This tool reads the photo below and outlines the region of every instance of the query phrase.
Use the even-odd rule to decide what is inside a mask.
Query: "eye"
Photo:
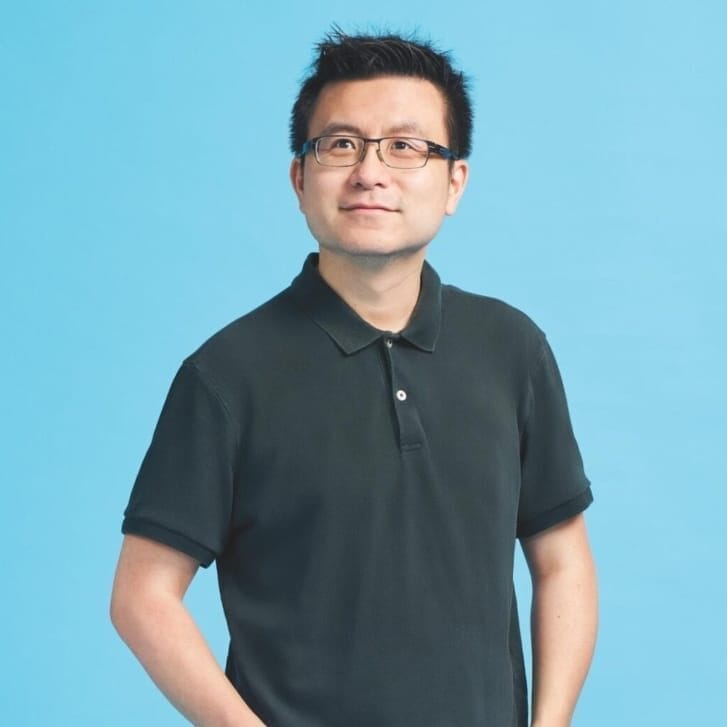
[[[412,145],[410,140],[401,138],[391,140],[390,148],[395,151],[404,151],[411,150],[414,148]]]
[[[388,152],[395,155],[411,157],[423,155],[427,154],[427,147],[426,142],[418,139],[396,137],[398,138],[391,138],[388,143]]]
[[[322,149],[327,152],[342,152],[356,150],[357,146],[356,139],[352,137],[340,136],[328,136],[320,138],[320,144]]]

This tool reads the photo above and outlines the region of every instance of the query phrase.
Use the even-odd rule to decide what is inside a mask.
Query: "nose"
[[[389,169],[383,162],[379,142],[373,141],[366,141],[363,156],[360,162],[351,168],[351,181],[354,186],[360,186],[366,188],[372,188],[376,186],[386,186],[389,176]],[[370,146],[375,145],[375,154],[370,153]]]

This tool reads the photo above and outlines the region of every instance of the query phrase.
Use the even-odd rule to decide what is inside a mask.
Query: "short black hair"
[[[310,119],[321,91],[326,84],[340,81],[370,79],[385,76],[402,76],[420,78],[431,82],[442,92],[446,105],[446,123],[448,134],[448,145],[458,158],[465,158],[470,155],[473,117],[468,78],[453,67],[450,53],[436,49],[432,43],[411,37],[407,38],[395,34],[375,35],[348,35],[336,26],[316,45],[317,57],[311,65],[309,74],[304,80],[292,109],[290,124],[290,144],[292,152],[298,156],[307,137]]]

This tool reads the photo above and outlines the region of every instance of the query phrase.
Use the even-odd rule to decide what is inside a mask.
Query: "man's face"
[[[467,176],[467,164],[463,161],[450,162],[432,153],[425,167],[414,169],[393,169],[383,164],[376,153],[376,146],[370,143],[363,161],[351,167],[320,166],[311,152],[302,160],[294,159],[291,168],[291,179],[310,230],[323,251],[356,256],[382,256],[416,251],[426,246],[436,234],[446,214],[453,214],[464,188]],[[319,97],[309,124],[308,138],[329,134],[351,134],[369,138],[392,136],[416,137],[448,146],[444,97],[430,81],[406,77],[388,76],[373,79],[338,82],[325,86]]]

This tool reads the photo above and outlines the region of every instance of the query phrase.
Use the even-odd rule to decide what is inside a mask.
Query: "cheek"
[[[302,194],[300,200],[300,207],[305,216],[309,218],[316,218],[320,216],[321,200],[321,195],[316,190],[315,185],[307,185]]]
[[[307,210],[318,213],[323,210],[329,209],[336,206],[336,196],[334,186],[323,177],[315,176],[311,175],[311,179],[307,181],[303,191],[302,200]]]
[[[422,186],[417,190],[416,199],[416,207],[418,212],[423,218],[430,219],[433,217],[438,217],[444,214],[448,201],[448,186],[441,183],[441,180],[432,180],[427,184]]]

